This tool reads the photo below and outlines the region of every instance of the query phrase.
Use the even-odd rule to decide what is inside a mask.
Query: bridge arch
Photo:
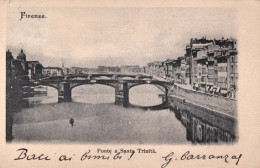
[[[159,85],[156,83],[149,84],[147,83],[140,83],[136,84],[132,84],[130,87],[129,85],[129,101],[130,107],[135,107],[145,109],[159,109],[165,107],[162,105],[166,105],[164,103],[168,101],[167,98],[167,90],[165,90],[166,87]],[[162,87],[157,87],[160,86]]]
[[[165,90],[165,91],[169,89],[167,86],[161,84],[153,83],[135,83],[137,84],[133,84],[129,86],[129,90],[134,87],[142,85],[152,85],[157,86],[155,85],[163,87]]]

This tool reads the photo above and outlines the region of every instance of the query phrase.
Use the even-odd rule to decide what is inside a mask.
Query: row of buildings
[[[64,75],[75,74],[93,73],[139,73],[141,72],[141,68],[137,65],[128,65],[124,66],[119,66],[121,67],[115,66],[99,66],[96,68],[90,68],[76,67],[66,68],[62,68],[63,72]]]
[[[22,50],[16,58],[16,60],[13,56],[9,49],[6,53],[6,140],[11,142],[12,138],[12,134],[13,116],[13,112],[16,112],[21,110],[22,100],[22,86],[25,85],[28,80],[28,67],[26,62],[26,58]]]
[[[195,89],[207,92],[222,94],[230,97],[235,98],[236,96],[237,84],[238,73],[237,68],[237,42],[234,38],[227,39],[221,38],[223,39],[215,40],[217,39],[210,40],[205,37],[199,39],[191,39],[189,44],[186,47],[186,53],[176,59],[169,59],[161,62],[159,61],[148,63],[146,67],[144,67],[144,71],[150,75],[157,76],[161,77],[179,84],[192,86]]]
[[[137,65],[127,65],[123,66],[119,66],[121,67],[115,66],[98,66],[97,70],[96,71],[96,72],[100,72],[103,73],[101,72],[112,73],[110,72],[115,73],[139,73],[141,72],[141,68]]]
[[[44,77],[49,76],[61,76],[64,74],[64,70],[62,68],[58,67],[43,67],[43,65],[38,61],[27,61],[26,56],[23,50],[22,49],[16,58],[16,60],[10,51],[8,50],[6,53],[6,60],[7,68],[6,66],[7,72],[12,71],[14,76],[16,76],[18,75],[13,73],[18,73],[23,75],[24,77],[22,78],[27,78],[27,80],[31,79],[35,79]]]
[[[31,67],[28,67],[28,62],[27,64],[25,53],[24,55],[23,49],[15,59],[12,54],[9,50],[6,52],[6,71],[7,83],[10,83],[15,84],[18,82],[20,82],[28,80],[28,72],[30,68],[30,72],[32,71]],[[17,80],[17,82],[10,82],[13,80]]]
[[[11,59],[13,64],[17,62],[21,62],[24,70],[25,75],[26,75],[31,79],[36,79],[44,77],[56,76],[60,76],[74,74],[95,73],[140,73],[141,69],[138,65],[128,65],[119,67],[117,66],[98,66],[98,68],[89,68],[77,67],[65,68],[63,63],[62,69],[61,67],[43,67],[43,65],[38,61],[28,61],[27,62],[25,53],[24,53],[22,49],[21,51],[17,57],[17,59],[14,59],[10,51],[8,49],[7,54]]]

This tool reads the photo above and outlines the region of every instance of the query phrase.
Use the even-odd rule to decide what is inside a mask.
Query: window
[[[219,72],[227,72],[227,67],[225,66],[219,66],[218,69]]]
[[[234,67],[235,66],[231,65],[231,73],[235,72],[234,71]]]
[[[211,83],[215,82],[214,81],[214,78],[208,78],[208,82]]]
[[[202,68],[202,74],[206,74],[207,73],[206,68]]]
[[[204,75],[201,79],[201,82],[206,82],[206,77]]]
[[[214,75],[214,69],[209,69],[208,72],[209,75]]]
[[[228,78],[220,76],[218,79],[218,82],[221,83],[226,83],[227,79]]]

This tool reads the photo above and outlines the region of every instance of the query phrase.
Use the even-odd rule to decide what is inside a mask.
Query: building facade
[[[43,67],[42,72],[43,76],[46,77],[63,76],[64,74],[63,73],[63,69],[59,67]]]
[[[39,63],[39,61],[27,61],[28,69],[28,75],[29,79],[35,79],[43,77],[43,76],[42,72],[43,68],[42,64]]]
[[[23,86],[27,84],[28,80],[29,80],[27,75],[28,73],[27,65],[26,60],[26,56],[23,52],[23,50],[21,50],[21,51],[15,60],[12,54],[9,50],[6,53],[6,139],[7,141],[11,141],[13,137],[12,136],[13,113],[21,110],[22,98],[23,89],[22,91]]]
[[[237,44],[236,40],[232,38],[228,39],[224,39],[224,38],[217,40],[216,39],[210,40],[205,37],[199,39],[191,39],[189,44],[186,47],[186,53],[182,56],[175,59],[169,59],[165,61],[161,62],[154,62],[148,63],[145,70],[147,74],[160,77],[163,77],[170,81],[173,81],[180,84],[189,85],[193,86],[194,89],[211,93],[218,94],[226,95],[232,98],[236,98],[237,82],[238,75],[237,68]],[[164,69],[164,72],[161,71]]]

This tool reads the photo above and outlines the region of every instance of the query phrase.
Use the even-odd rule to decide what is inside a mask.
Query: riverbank
[[[237,117],[237,100],[232,98],[227,97],[220,95],[204,92],[206,91],[200,91],[196,90],[190,85],[184,85],[176,83],[174,83],[171,88],[169,93],[169,97],[180,99],[184,101],[186,101],[194,105],[205,109],[206,110],[210,110],[215,112],[219,114],[225,115],[232,118],[236,119]],[[153,76],[154,79],[159,80],[165,81],[167,80],[157,76]]]
[[[225,115],[232,118],[236,118],[237,116],[237,101],[234,99],[227,98],[222,96],[214,95],[196,91],[183,88],[176,85],[174,85],[170,92],[169,97],[178,98],[176,99],[181,99],[192,104],[205,109],[206,110],[210,110],[220,114]]]

